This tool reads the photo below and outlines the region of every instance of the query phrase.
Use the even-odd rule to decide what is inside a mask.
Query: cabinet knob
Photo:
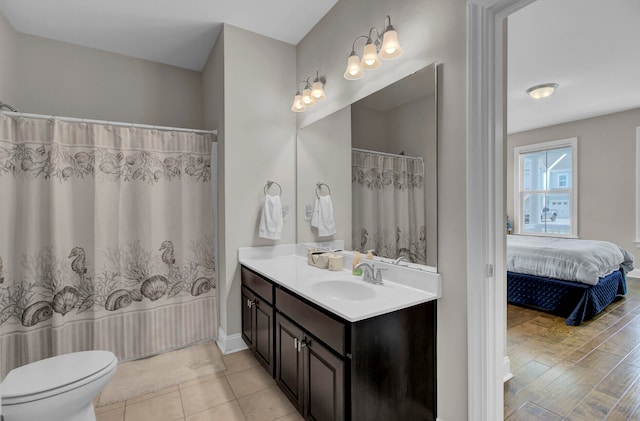
[[[250,300],[252,299],[247,299],[247,306],[248,308],[252,308],[253,304],[255,304],[256,303],[256,299]]]
[[[294,349],[298,349],[298,342],[297,338],[294,338]]]

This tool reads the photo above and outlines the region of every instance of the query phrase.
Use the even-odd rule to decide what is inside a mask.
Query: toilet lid
[[[8,399],[41,393],[51,390],[58,389],[83,380],[99,372],[115,362],[116,358],[112,352],[106,351],[86,351],[66,354],[42,360],[11,370],[2,383],[2,399]]]

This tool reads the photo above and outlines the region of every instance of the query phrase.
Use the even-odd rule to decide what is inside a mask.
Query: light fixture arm
[[[390,14],[385,17],[384,28],[385,28],[383,32],[383,33],[387,31],[389,27],[390,28],[393,28],[391,24]],[[387,23],[388,21],[388,25]]]
[[[313,76],[309,76],[306,80],[305,82],[306,84],[306,88],[310,88],[313,84],[314,80]],[[311,80],[311,82],[308,81]]]
[[[353,42],[352,46],[352,50],[351,55],[356,55],[355,50],[355,46],[356,42],[360,39],[370,39],[369,37],[365,35],[360,35],[362,36],[358,36]]]
[[[376,33],[375,43],[378,44],[380,41],[381,43],[380,36],[381,35],[380,32],[375,27],[371,27],[369,31],[368,39],[367,42],[373,42],[372,33],[374,30]]]
[[[383,25],[383,31],[381,32],[375,27],[371,27],[369,31],[368,40],[369,43],[375,39],[372,36],[372,32],[375,31],[376,33],[375,43],[378,47],[382,40],[382,35],[389,30],[394,30],[393,26],[391,24],[391,20],[389,15],[388,14],[385,18]]]
[[[302,81],[298,82],[297,87],[297,93],[299,94],[304,88],[300,89],[300,86],[302,86],[302,84],[305,84],[305,87],[309,86],[307,80]]]

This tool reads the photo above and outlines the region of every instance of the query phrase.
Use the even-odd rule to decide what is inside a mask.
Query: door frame
[[[467,175],[466,210],[467,247],[468,420],[491,421],[504,419],[504,401],[503,382],[509,375],[509,361],[506,355],[506,274],[505,215],[506,126],[505,122],[506,108],[505,83],[506,77],[505,18],[536,0],[467,0],[467,142],[466,153]]]

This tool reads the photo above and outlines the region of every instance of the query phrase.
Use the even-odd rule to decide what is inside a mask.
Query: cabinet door
[[[242,338],[249,348],[253,351],[255,350],[254,337],[255,327],[253,303],[255,302],[255,296],[251,291],[244,287],[241,288],[241,304],[242,312],[241,316],[242,330]]]
[[[298,343],[304,338],[303,331],[281,314],[277,312],[276,317],[276,381],[280,387],[300,412],[302,412],[303,406],[303,353],[299,350]]]
[[[317,421],[343,421],[345,417],[345,389],[344,362],[317,341],[307,336],[304,341],[305,357],[304,365],[305,371],[304,393],[305,397],[304,412],[305,419]]]
[[[274,346],[273,335],[273,307],[256,297],[255,306],[255,324],[254,339],[255,353],[256,357],[262,364],[272,377],[274,373],[274,365],[273,350]]]

